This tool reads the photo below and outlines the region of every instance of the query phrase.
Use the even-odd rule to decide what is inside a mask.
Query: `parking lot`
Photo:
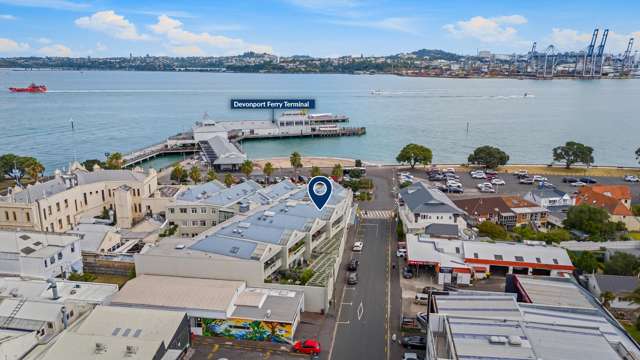
[[[538,182],[531,185],[520,184],[517,177],[513,174],[503,173],[498,173],[497,177],[505,181],[505,185],[495,185],[496,193],[482,193],[478,190],[477,185],[488,181],[484,179],[475,179],[467,172],[459,171],[455,173],[461,178],[459,180],[462,184],[464,188],[464,193],[460,194],[448,194],[452,199],[485,196],[508,195],[517,195],[522,196],[538,186]],[[640,202],[640,183],[632,183],[626,182],[620,177],[601,177],[595,176],[591,178],[596,180],[598,184],[617,185],[626,185],[630,187],[633,196],[632,202]],[[558,175],[544,175],[548,179],[547,184],[551,184],[560,190],[570,194],[575,192],[579,189],[561,181],[564,176]],[[436,186],[439,182],[429,182],[425,169],[406,170],[418,180],[424,181]],[[530,173],[529,177],[537,174]]]

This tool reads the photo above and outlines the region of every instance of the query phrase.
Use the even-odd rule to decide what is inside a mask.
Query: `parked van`
[[[417,304],[426,305],[428,305],[428,301],[429,297],[428,294],[421,293],[417,293],[415,296],[415,300],[413,301]]]

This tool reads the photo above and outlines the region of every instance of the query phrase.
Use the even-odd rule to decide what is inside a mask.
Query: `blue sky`
[[[324,0],[148,1],[97,0],[91,1],[69,0],[0,0],[0,56],[48,55],[53,56],[125,56],[129,53],[178,56],[199,55],[231,55],[250,50],[270,52],[279,55],[307,54],[312,56],[367,55],[384,55],[430,48],[470,54],[482,49],[500,53],[526,52],[535,40],[541,47],[552,43],[560,50],[576,50],[586,47],[594,27],[607,28],[611,31],[607,51],[616,53],[623,52],[630,35],[640,40],[639,3],[613,0],[605,1],[539,1],[460,0],[454,1],[412,0],[378,1],[356,0]]]

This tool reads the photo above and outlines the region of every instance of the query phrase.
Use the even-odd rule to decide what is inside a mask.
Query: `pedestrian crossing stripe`
[[[361,218],[368,219],[387,219],[392,218],[395,216],[395,212],[392,210],[361,210],[359,214]]]

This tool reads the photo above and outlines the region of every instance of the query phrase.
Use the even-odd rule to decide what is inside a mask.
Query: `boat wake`
[[[521,95],[454,95],[433,93],[438,90],[412,90],[392,91],[374,90],[370,91],[370,96],[383,97],[410,97],[433,98],[445,98],[468,99],[486,99],[507,100],[512,99],[535,98],[535,95],[529,93],[525,93]]]

